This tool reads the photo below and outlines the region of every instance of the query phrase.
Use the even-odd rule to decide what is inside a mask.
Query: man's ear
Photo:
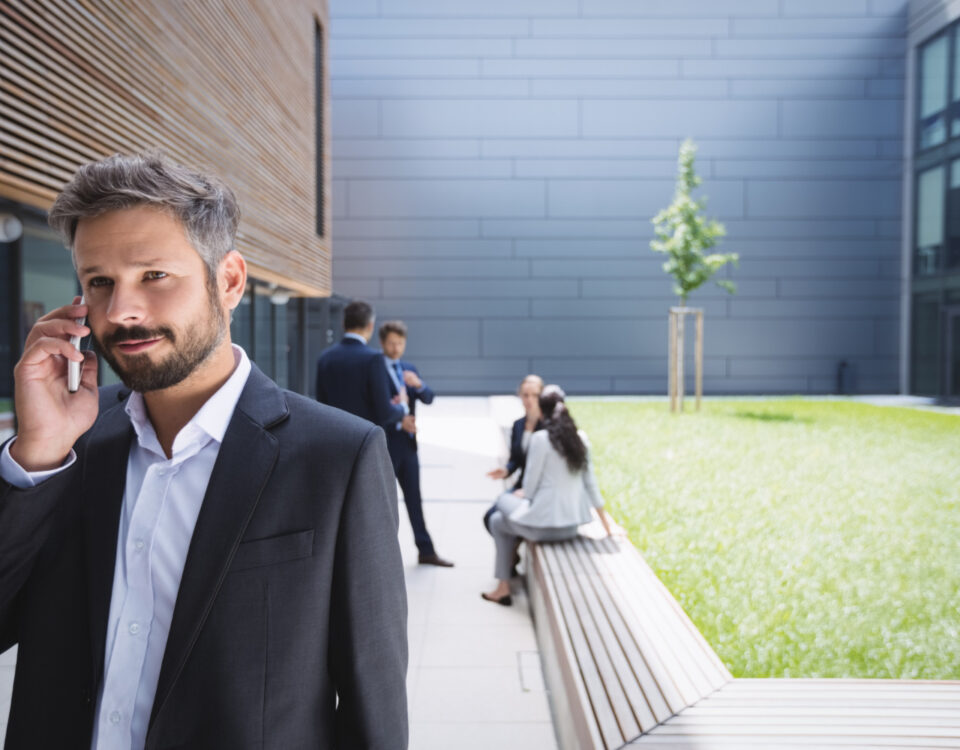
[[[218,274],[218,285],[223,304],[230,310],[235,309],[240,303],[246,288],[247,273],[246,264],[242,256],[236,251],[229,251],[221,262]]]

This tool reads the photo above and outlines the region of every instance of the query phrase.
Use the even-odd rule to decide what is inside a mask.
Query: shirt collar
[[[364,337],[358,334],[352,332],[348,332],[344,334],[344,338],[351,338],[356,340],[366,345],[368,341]]]
[[[181,430],[174,440],[172,451],[174,458],[190,444],[197,442],[204,442],[202,435],[221,443],[223,439],[239,398],[251,371],[250,360],[242,348],[234,344],[232,347],[235,363],[234,371],[228,379],[204,404],[201,408]],[[153,426],[149,420],[142,393],[134,391],[127,400],[125,411],[129,416],[141,446],[162,454]]]

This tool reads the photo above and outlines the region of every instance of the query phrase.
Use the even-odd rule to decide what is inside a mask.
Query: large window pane
[[[254,347],[252,358],[266,375],[272,379],[275,377],[274,356],[273,322],[272,307],[269,298],[269,290],[255,282],[254,287],[253,313]]]
[[[52,310],[72,303],[74,296],[78,294],[78,284],[70,253],[64,246],[56,234],[40,225],[26,223],[22,240],[22,259],[23,289],[21,316],[21,345],[38,319]]]
[[[911,367],[912,393],[920,395],[939,395],[939,371],[940,333],[939,327],[940,311],[938,294],[915,295],[913,302],[912,327],[911,338],[912,346]]]
[[[951,162],[949,187],[947,195],[947,240],[945,264],[949,268],[960,268],[960,158]]]
[[[12,409],[11,401],[13,394],[13,369],[20,352],[19,330],[16,322],[18,318],[17,301],[17,246],[13,243],[0,242],[0,415]],[[3,429],[0,425],[0,440],[4,439]]]
[[[943,243],[944,193],[945,171],[944,167],[937,167],[921,173],[918,178],[917,191],[915,272],[918,276],[934,274],[938,271],[939,259]]]
[[[920,148],[927,148],[944,142],[946,138],[945,111],[947,100],[947,84],[949,37],[942,36],[925,45],[920,51],[920,117],[919,126]]]
[[[248,283],[244,294],[239,305],[232,311],[231,326],[231,341],[242,348],[250,357],[252,353],[252,286]]]
[[[289,347],[286,304],[288,299],[281,296],[282,302],[278,302],[274,297],[269,298],[273,320],[273,334],[274,380],[282,388],[290,388],[288,364]]]

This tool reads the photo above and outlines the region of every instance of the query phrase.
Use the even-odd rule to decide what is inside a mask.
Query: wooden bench
[[[845,680],[734,679],[669,592],[628,540],[580,537],[563,543],[528,544],[527,582],[558,741],[562,750],[604,750],[637,746],[645,750],[735,750],[739,748],[810,747],[960,747],[960,682]]]
[[[547,683],[553,701],[557,732],[562,748],[619,748],[732,681],[732,677],[703,637],[629,541],[615,538],[595,539],[580,537],[564,543],[529,545],[528,585]]]

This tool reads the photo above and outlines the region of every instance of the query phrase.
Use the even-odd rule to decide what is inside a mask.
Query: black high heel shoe
[[[492,602],[499,604],[503,606],[512,606],[512,596],[509,594],[503,596],[499,598],[492,597],[487,594],[482,592],[481,596],[484,600]]]

